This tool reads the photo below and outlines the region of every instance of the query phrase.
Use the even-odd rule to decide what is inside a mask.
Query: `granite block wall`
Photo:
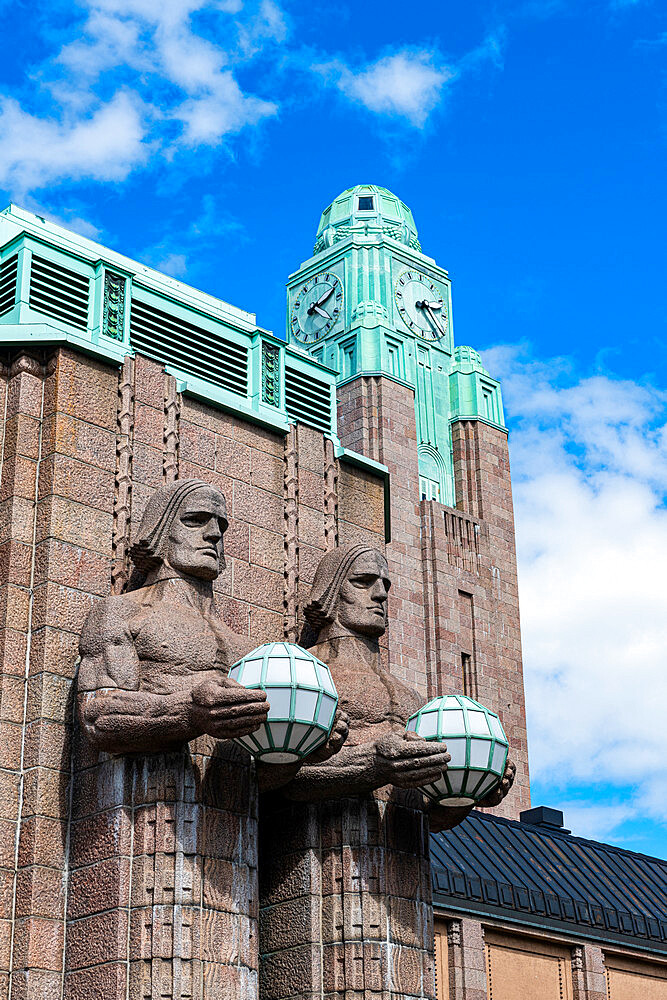
[[[144,357],[127,358],[120,369],[64,348],[42,352],[5,354],[0,372],[0,633],[3,661],[0,683],[0,998],[100,998],[256,998],[259,961],[257,870],[257,800],[251,762],[242,752],[201,737],[183,753],[114,757],[91,752],[77,730],[74,714],[78,635],[88,611],[101,597],[122,592],[130,577],[129,548],[147,500],[165,482],[193,476],[219,486],[226,495],[231,524],[225,537],[227,568],[215,586],[224,621],[254,644],[302,632],[301,610],[319,558],[331,546],[361,535],[381,548],[384,541],[383,481],[334,460],[333,445],[318,432],[298,424],[285,437],[179,394],[174,379]]]
[[[480,420],[454,421],[452,428],[456,507],[420,500],[417,458],[417,438],[413,391],[407,386],[381,376],[360,376],[339,388],[339,434],[344,445],[387,465],[391,476],[391,541],[386,550],[392,582],[389,600],[389,662],[392,672],[428,697],[451,691],[468,694],[498,712],[511,741],[511,756],[518,768],[513,791],[495,812],[514,819],[530,805],[528,763],[514,525],[507,433]]]

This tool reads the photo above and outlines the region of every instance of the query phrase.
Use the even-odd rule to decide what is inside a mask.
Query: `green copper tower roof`
[[[312,357],[338,373],[339,385],[363,376],[382,376],[408,386],[414,391],[420,496],[452,505],[456,503],[452,424],[461,420],[480,420],[505,430],[500,384],[487,372],[476,349],[455,343],[452,319],[451,280],[446,269],[422,251],[411,209],[395,194],[379,185],[362,184],[346,189],[326,207],[321,216],[313,255],[288,277],[287,343],[303,345]]]
[[[395,240],[418,251],[422,250],[411,210],[395,194],[383,187],[368,184],[355,186],[344,190],[324,211],[320,219],[314,250],[316,254],[342,240],[347,239],[355,233],[381,232]]]

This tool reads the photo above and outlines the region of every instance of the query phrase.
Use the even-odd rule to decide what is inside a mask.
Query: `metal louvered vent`
[[[240,395],[247,396],[248,368],[248,353],[246,348],[233,342],[222,339],[208,331],[133,298],[130,319],[130,343],[133,348],[146,356],[165,364],[170,364],[181,370],[210,381]]]
[[[88,318],[89,279],[82,275],[52,261],[33,255],[30,278],[30,293],[29,302],[31,307],[75,327],[86,330]]]
[[[7,259],[0,264],[0,316],[12,309],[15,303],[17,274],[17,265],[18,257],[16,254],[12,257]]]
[[[324,433],[331,433],[331,390],[329,385],[293,369],[286,365],[285,370],[285,403],[289,419],[302,422],[316,428]]]

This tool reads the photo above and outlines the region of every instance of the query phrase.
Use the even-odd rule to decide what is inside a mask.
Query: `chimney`
[[[522,811],[520,814],[520,822],[528,825],[535,826],[548,831],[559,831],[564,834],[568,834],[572,831],[564,828],[564,819],[563,812],[559,810],[544,806],[541,806]]]

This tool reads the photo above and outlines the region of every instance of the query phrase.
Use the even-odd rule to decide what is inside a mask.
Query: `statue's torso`
[[[174,679],[195,672],[217,669],[226,672],[233,663],[252,648],[251,640],[235,633],[219,618],[214,607],[205,613],[188,599],[187,587],[181,584],[177,588],[158,585],[130,593],[123,598],[123,611],[141,666],[139,684],[141,690],[163,693],[171,687]]]
[[[379,654],[369,658],[362,642],[353,637],[319,643],[311,651],[329,666],[339,695],[339,706],[350,716],[350,733],[348,739],[349,745],[356,745],[392,732],[404,731],[408,717],[420,707],[423,701],[418,693],[392,676],[382,665]]]

